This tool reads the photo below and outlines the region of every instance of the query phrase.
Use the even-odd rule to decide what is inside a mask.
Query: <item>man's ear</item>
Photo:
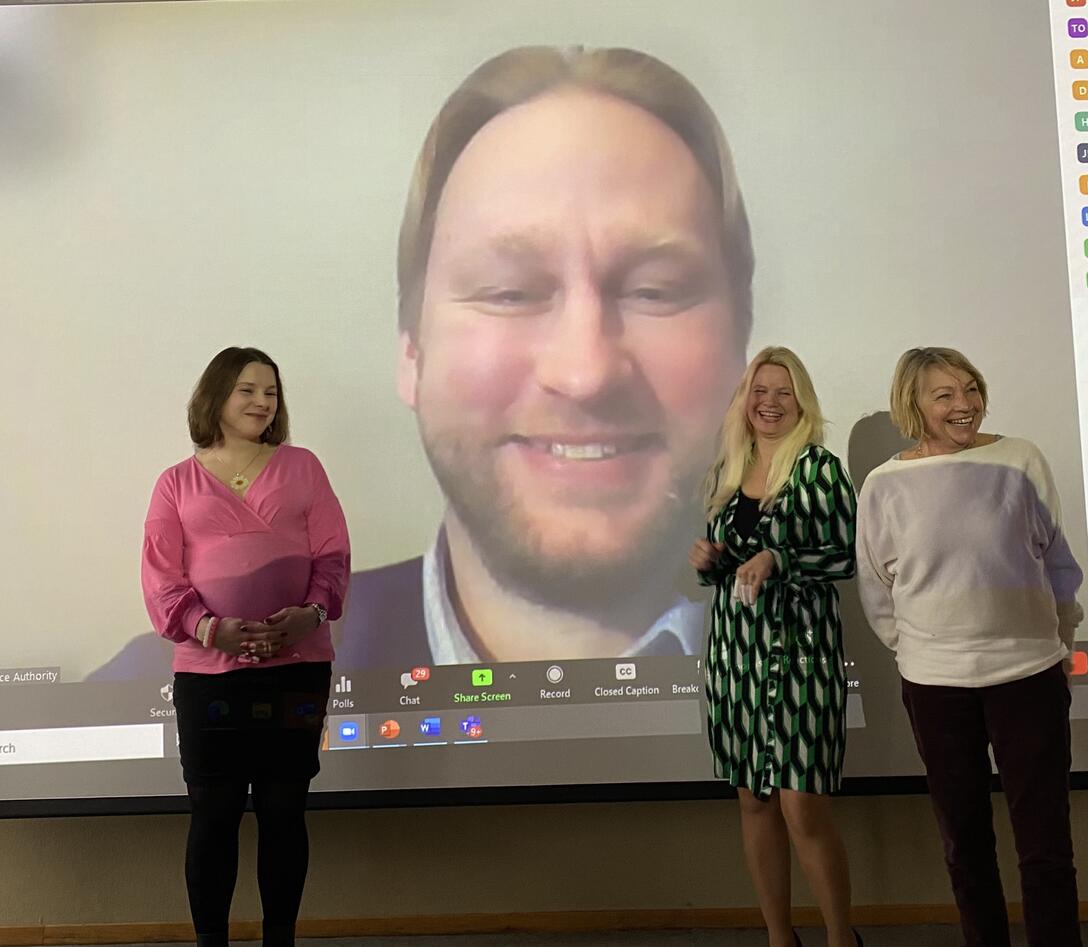
[[[396,378],[397,393],[401,400],[413,410],[417,408],[417,392],[421,363],[421,354],[417,341],[408,330],[399,333],[398,346],[398,358]]]

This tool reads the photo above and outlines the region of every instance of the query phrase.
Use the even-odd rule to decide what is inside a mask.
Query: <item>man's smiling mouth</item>
[[[560,436],[529,437],[518,435],[510,437],[508,442],[522,446],[534,451],[547,454],[558,460],[585,462],[603,461],[649,449],[655,449],[663,445],[663,438],[656,434],[640,434],[636,435],[574,437]]]

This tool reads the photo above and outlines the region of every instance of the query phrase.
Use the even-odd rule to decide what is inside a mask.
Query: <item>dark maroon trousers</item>
[[[1070,825],[1069,788],[1070,753],[1069,688],[1061,662],[1050,669],[1021,680],[980,688],[921,685],[902,680],[902,695],[926,771],[930,793],[944,847],[945,857],[967,947],[1010,947],[1008,915],[998,867],[990,793],[991,769],[988,749],[991,745],[1009,808],[1019,861],[1025,927],[1030,947],[1081,947],[1076,879]]]

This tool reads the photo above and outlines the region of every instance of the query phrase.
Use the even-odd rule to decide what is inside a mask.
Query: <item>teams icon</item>
[[[478,739],[483,736],[483,731],[481,719],[478,715],[473,714],[468,716],[460,722],[460,727],[463,733],[473,740]]]

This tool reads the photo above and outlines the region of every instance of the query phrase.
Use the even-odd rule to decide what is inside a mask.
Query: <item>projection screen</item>
[[[912,345],[961,348],[986,375],[992,397],[985,430],[1032,439],[1049,459],[1062,499],[1064,530],[1080,564],[1088,563],[1083,475],[1088,371],[1088,137],[1088,25],[1071,6],[1003,0],[979,8],[942,2],[834,4],[813,12],[785,2],[595,0],[146,3],[0,6],[0,289],[4,472],[0,522],[7,617],[0,632],[0,813],[135,810],[182,806],[168,643],[153,634],[139,587],[142,524],[157,475],[192,454],[184,407],[203,366],[225,345],[258,346],[278,360],[292,419],[292,441],[320,457],[349,521],[353,573],[346,615],[334,629],[337,652],[317,803],[356,804],[715,793],[702,698],[706,595],[686,564],[687,546],[703,529],[695,489],[745,360],[768,343],[792,347],[809,367],[830,426],[827,442],[861,488],[867,473],[903,446],[888,418],[888,389],[897,356]],[[705,212],[673,201],[677,168],[653,164],[635,117],[613,135],[558,99],[535,126],[502,117],[477,132],[474,170],[454,167],[462,215],[441,232],[441,250],[489,292],[486,332],[450,325],[420,368],[398,315],[397,244],[415,165],[434,117],[471,72],[500,53],[526,46],[635,49],[669,65],[696,87],[723,130],[750,225],[754,266],[749,327],[735,255],[724,262],[731,292],[720,320],[676,318],[667,292],[691,292],[693,264],[680,253],[648,265],[667,291],[632,295],[630,389],[611,411],[607,437],[570,413],[510,415],[524,385],[597,385],[594,340],[572,322],[543,339],[531,305],[550,277],[540,265],[509,291],[526,233],[541,234],[555,253],[577,252],[579,213],[610,234]],[[840,586],[848,675],[847,791],[917,788],[922,771],[899,697],[895,663],[868,628],[851,581]],[[498,569],[473,579],[448,534],[450,503],[470,511]],[[1072,677],[1074,770],[1088,771],[1088,675]],[[572,129],[584,126],[624,168],[569,161]],[[524,468],[487,467],[478,448],[500,432],[518,441]],[[567,461],[581,468],[546,495],[538,488]],[[412,401],[411,371],[432,372],[426,399]],[[622,179],[642,183],[638,200],[614,199]]]

